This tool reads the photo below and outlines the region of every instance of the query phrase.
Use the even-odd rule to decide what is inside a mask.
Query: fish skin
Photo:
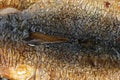
[[[78,2],[82,5],[77,6],[77,0],[75,1],[76,3],[67,3],[67,2],[64,4],[62,3],[68,0],[62,0],[64,1],[62,2],[54,3],[49,3],[43,6],[41,6],[39,2],[31,6],[26,10],[24,10],[20,13],[13,14],[2,16],[0,20],[0,34],[1,38],[0,43],[0,62],[1,66],[0,67],[4,67],[5,66],[5,69],[13,67],[16,67],[16,65],[21,64],[29,65],[33,67],[37,65],[36,76],[36,80],[47,80],[51,79],[56,80],[62,79],[63,80],[71,79],[80,80],[78,79],[85,80],[92,79],[107,80],[111,79],[114,80],[119,80],[120,78],[119,76],[120,72],[119,67],[120,69],[119,63],[120,65],[119,53],[120,46],[118,44],[117,39],[119,39],[119,30],[120,22],[118,18],[119,13],[117,13],[113,15],[109,12],[104,15],[103,14],[107,10],[100,12],[102,13],[97,13],[97,9],[89,9],[91,10],[86,9],[88,4],[86,3],[90,3],[89,5],[90,6],[97,4],[95,2],[90,4],[91,0],[84,1],[86,0],[80,0],[84,2]],[[31,32],[38,32],[51,35],[52,36],[57,36],[66,37],[74,41],[71,43],[55,43],[53,44],[49,43],[40,45],[30,46],[24,42],[23,38],[28,38]],[[0,74],[4,76],[4,70],[2,74],[2,71]],[[45,74],[41,73],[43,72],[47,72]],[[96,49],[91,49],[91,48],[95,48]],[[19,80],[21,79],[17,79],[15,80]],[[74,7],[76,6],[79,8]],[[9,77],[10,75],[6,76]],[[10,72],[10,70],[7,71]],[[14,78],[14,76],[11,77]],[[43,79],[41,78],[44,77]]]

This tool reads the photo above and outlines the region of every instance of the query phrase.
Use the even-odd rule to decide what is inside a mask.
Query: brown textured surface
[[[36,2],[38,1],[36,0],[0,0],[0,9],[3,8],[9,7],[13,7],[18,9],[21,10],[26,9],[31,5]]]
[[[56,36],[47,35],[39,32],[35,32],[31,33],[29,38],[39,40],[43,42],[54,42],[52,43],[57,42],[67,42],[69,40],[67,38]]]
[[[2,16],[0,19],[0,75],[8,78],[12,80],[23,80],[27,79],[32,80],[119,80],[120,78],[120,45],[119,47],[120,42],[116,40],[118,40],[120,36],[119,32],[120,20],[119,22],[120,16],[119,6],[118,4],[119,0],[109,0],[110,5],[106,7],[106,0],[63,0],[59,1],[53,0],[40,0],[38,2],[28,8],[28,6],[23,4],[19,3],[20,7],[18,7],[17,3],[15,4],[17,9],[21,8],[23,11],[19,13]],[[30,37],[30,34],[35,32],[48,37],[50,38],[42,37],[42,40],[46,41],[46,40],[51,42],[51,37],[54,40],[51,36],[57,36],[69,38],[72,42],[59,43],[55,43],[39,44],[35,45],[34,43],[28,43],[30,44],[24,42],[24,38]],[[9,5],[15,7],[12,5],[16,2],[10,2],[10,4],[3,0],[6,7]],[[25,4],[28,4],[33,1],[24,0]],[[39,38],[40,40],[41,36],[36,36],[31,37],[35,39]],[[28,45],[32,44],[35,46]],[[22,9],[26,9],[25,11]]]
[[[45,45],[40,45],[33,48],[25,45],[23,47],[23,44],[17,43],[18,44],[8,45],[2,48],[2,52],[0,53],[5,53],[5,51],[9,49],[5,54],[1,56],[2,61],[1,65],[4,65],[5,71],[3,69],[2,72],[5,77],[7,75],[8,78],[12,78],[14,79],[21,80],[21,78],[19,77],[16,78],[17,73],[14,72],[19,68],[15,68],[14,70],[14,67],[20,64],[25,65],[33,66],[37,65],[37,69],[36,73],[37,75],[36,80],[58,80],[62,79],[65,80],[69,79],[72,80],[72,79],[79,80],[79,79],[84,80],[94,79],[103,80],[118,80],[120,79],[120,75],[119,66],[120,62],[117,56],[104,53],[101,54],[89,52],[90,53],[80,52],[76,53],[68,51],[62,51],[64,50],[58,51],[53,48],[51,49],[45,47]],[[30,74],[34,73],[34,71],[35,67],[34,66],[32,72],[30,72]],[[66,50],[70,50],[65,47],[61,48],[58,49],[61,49],[66,48]],[[31,75],[27,75],[30,76],[31,79]],[[6,47],[9,46],[11,47]],[[15,56],[10,56],[13,55]],[[0,70],[2,69],[1,67]],[[13,70],[12,68],[13,66]],[[29,67],[28,69],[30,69]],[[21,76],[23,75],[19,75]],[[8,58],[10,59],[7,59]],[[10,73],[12,74],[9,74]]]

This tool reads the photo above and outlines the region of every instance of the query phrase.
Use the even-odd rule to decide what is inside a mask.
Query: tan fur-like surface
[[[0,76],[5,77],[11,80],[120,80],[120,40],[119,42],[120,36],[119,28],[120,26],[120,9],[119,0],[74,0],[29,0],[0,0],[0,7],[1,9],[5,8],[12,7],[18,10],[21,10],[21,12],[17,13],[16,12],[12,14],[8,13],[7,15],[3,9],[3,12],[0,12],[2,15],[0,18]],[[53,42],[58,40],[62,37],[66,37],[62,40],[66,43],[44,43],[46,41]],[[30,35],[35,32],[39,33],[33,36],[31,41]],[[43,38],[43,43],[35,40]],[[57,39],[52,36],[58,36]],[[3,15],[4,11],[6,15]]]

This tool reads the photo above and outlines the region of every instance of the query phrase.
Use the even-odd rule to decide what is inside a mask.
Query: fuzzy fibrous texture
[[[0,3],[1,4],[0,9],[0,65],[0,75],[12,79],[19,80],[23,79],[23,80],[27,79],[40,80],[61,80],[59,79],[66,80],[89,80],[93,79],[104,80],[119,80],[120,78],[120,47],[120,1],[118,0],[60,0],[7,0],[9,1],[1,0]],[[9,6],[11,8],[5,8]],[[18,75],[22,75],[21,77]]]

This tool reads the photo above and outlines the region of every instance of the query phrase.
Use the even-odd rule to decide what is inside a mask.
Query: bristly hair
[[[50,72],[50,77],[52,77],[57,76],[54,74],[55,70],[57,74],[57,71],[62,70],[65,75],[62,74],[63,77],[67,75],[66,71],[73,70],[74,71],[70,73],[73,75],[75,70],[79,72],[80,74],[82,68],[85,72],[86,69],[83,68],[90,68],[89,72],[93,75],[95,75],[99,76],[104,75],[104,69],[108,69],[108,75],[109,75],[113,73],[114,75],[114,68],[115,69],[119,69],[120,51],[120,11],[119,6],[117,0],[113,1],[99,0],[38,0],[40,1],[34,0],[30,1],[32,0],[27,1],[23,0],[17,0],[16,1],[21,4],[16,4],[14,1],[16,0],[10,0],[10,5],[9,3],[3,0],[1,1],[6,2],[2,5],[7,6],[12,6],[16,8],[22,12],[12,14],[8,14],[0,17],[0,67],[9,67],[7,68],[15,67],[15,69],[18,64],[23,64],[35,67],[34,78],[35,79],[37,75],[37,69],[42,69],[43,73],[44,68]],[[87,75],[86,79],[88,79],[88,76],[86,71],[84,74],[85,77]],[[101,73],[100,74],[96,74],[93,69],[97,72],[101,71]],[[109,73],[109,69],[113,70],[110,74]],[[62,72],[58,72],[59,75]],[[75,67],[77,66],[78,68]]]

